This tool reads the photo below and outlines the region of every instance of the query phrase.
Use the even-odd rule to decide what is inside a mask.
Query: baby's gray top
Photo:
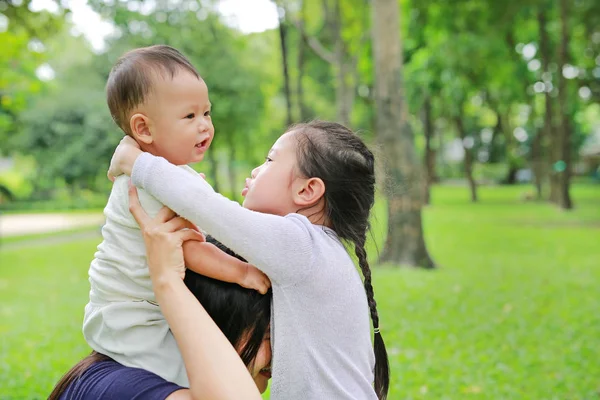
[[[322,226],[312,224],[305,216],[293,213],[284,217],[260,213],[249,210],[215,192],[209,184],[169,163],[164,159],[145,152],[135,161],[131,180],[181,216],[193,222],[267,274],[271,280],[273,289],[272,342],[273,348],[271,398],[292,400],[359,399],[377,399],[373,387],[374,355],[370,335],[369,309],[362,281],[351,258],[333,231]]]

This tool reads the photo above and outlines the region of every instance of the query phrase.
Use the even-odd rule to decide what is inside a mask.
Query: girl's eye
[[[271,158],[267,157],[265,158],[265,162],[268,162],[266,163],[273,161]]]
[[[195,116],[195,114],[193,113],[191,113],[187,115],[186,116],[185,118],[189,119],[193,119]]]
[[[204,116],[211,116],[211,111],[208,111],[204,113]]]

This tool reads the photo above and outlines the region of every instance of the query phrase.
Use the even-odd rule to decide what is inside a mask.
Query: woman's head
[[[187,286],[236,349],[252,376],[260,392],[265,392],[271,373],[270,322],[270,315],[272,295],[271,289],[264,296],[254,290],[246,289],[238,285],[214,280],[188,270],[184,279]],[[57,384],[49,397],[50,400],[58,400],[71,383],[84,373],[91,365],[97,362],[111,360],[110,358],[92,351],[92,354],[82,360],[63,376]],[[241,258],[209,236],[207,240],[234,257]]]
[[[271,374],[270,323],[272,294],[270,290],[264,296],[254,290],[244,288],[238,285],[212,279],[188,270],[184,280],[187,286],[238,352],[244,363],[248,368],[260,391],[265,392]],[[234,257],[241,258],[230,250],[209,236],[207,240]]]
[[[251,179],[247,180],[246,187],[242,193],[245,197],[244,206],[252,210],[280,215],[295,212],[305,215],[314,223],[325,225],[333,229],[340,238],[354,245],[356,255],[364,277],[364,284],[374,327],[376,331],[374,343],[376,359],[375,376],[375,386],[380,398],[386,397],[389,381],[389,368],[386,349],[379,330],[379,319],[371,279],[371,273],[365,248],[367,233],[369,229],[369,215],[375,199],[375,163],[373,154],[358,136],[341,124],[322,121],[314,121],[309,123],[294,125],[276,141],[269,154],[265,163],[253,170]]]

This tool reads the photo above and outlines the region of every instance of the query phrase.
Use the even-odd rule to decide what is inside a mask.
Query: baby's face
[[[156,83],[152,94],[146,106],[149,128],[152,135],[152,153],[165,158],[170,162],[176,165],[183,165],[198,162],[202,160],[213,139],[214,131],[210,113],[211,107],[207,87],[204,81],[185,71],[180,71],[171,79],[158,79]]]

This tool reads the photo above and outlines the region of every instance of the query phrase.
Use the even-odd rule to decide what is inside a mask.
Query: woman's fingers
[[[163,226],[165,231],[169,232],[173,232],[181,230],[185,228],[191,229],[189,221],[188,221],[181,217],[175,217],[170,220],[166,222],[165,222]]]
[[[201,241],[205,241],[205,239],[203,235],[197,231],[189,229],[188,230],[184,230],[180,231],[179,230],[180,238],[183,242],[190,240]]]
[[[200,229],[195,224],[188,220],[185,220],[186,222],[185,228],[189,229],[194,230],[201,233]]]
[[[176,215],[172,210],[165,206],[163,206],[156,215],[155,220],[160,223],[163,223],[173,219]]]
[[[139,198],[136,187],[131,184],[130,181],[128,195],[129,193],[129,209],[131,213],[142,230],[149,226],[151,219],[142,207],[139,201]]]

